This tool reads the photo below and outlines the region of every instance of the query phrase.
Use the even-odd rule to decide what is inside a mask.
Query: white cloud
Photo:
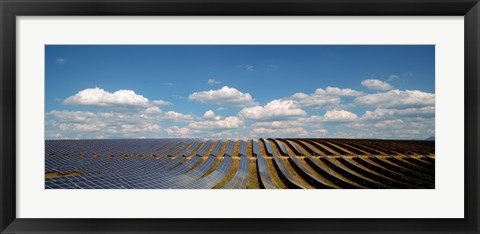
[[[256,135],[269,134],[269,135],[274,133],[278,131],[278,130],[266,128],[254,128],[251,133],[251,134]]]
[[[308,115],[305,111],[299,108],[294,108],[294,102],[290,100],[273,100],[266,105],[262,107],[263,106],[256,106],[252,107],[244,108],[239,112],[240,116],[248,119],[268,121],[271,120],[283,119],[293,117],[302,117]]]
[[[163,111],[159,110],[161,109],[155,106],[151,106],[153,107],[149,107],[143,111],[146,113],[160,113]]]
[[[326,129],[315,129],[311,131],[309,131],[309,132],[317,134],[324,135],[328,133],[328,130]]]
[[[209,79],[207,82],[207,83],[212,85],[215,84],[220,84],[221,82],[214,79]]]
[[[204,119],[214,120],[212,119],[218,120],[222,117],[219,116],[216,116],[213,110],[209,110],[205,112],[203,116]]]
[[[315,108],[332,105],[337,105],[340,103],[340,99],[338,96],[334,96],[326,95],[326,92],[322,89],[317,89],[317,91],[313,94],[309,95],[304,93],[296,93],[289,98],[293,100],[296,107]],[[324,93],[321,92],[323,91]]]
[[[404,91],[396,90],[392,90],[384,93],[370,94],[364,96],[358,97],[353,101],[357,104],[364,105],[370,105],[382,108],[392,108],[396,109],[405,108],[411,108],[429,106],[434,106],[435,102],[435,94],[431,93],[428,93],[416,90],[408,90]]]
[[[69,97],[62,102],[65,104],[75,105],[96,106],[100,107],[123,106],[127,106],[146,107],[150,105],[148,99],[142,96],[137,94],[132,90],[119,90],[113,93],[109,93],[103,89],[96,87],[98,88],[91,88],[79,91],[78,93],[73,96]]]
[[[191,137],[190,135],[190,131],[188,128],[184,127],[173,126],[165,129],[167,135],[175,137]]]
[[[371,120],[367,122],[359,122],[361,121],[354,122],[344,125],[338,126],[337,131],[331,134],[332,137],[351,138],[366,138],[389,139],[425,139],[428,137],[435,135],[435,122],[434,118],[424,119],[426,118],[415,118],[413,119],[390,119],[371,122]]]
[[[192,93],[189,97],[190,100],[195,100],[203,103],[224,105],[231,106],[247,106],[256,104],[252,97],[249,93],[243,93],[238,90],[234,88],[231,88],[227,86],[224,86],[220,89],[216,90],[212,90]]]
[[[422,117],[425,118],[433,118],[435,115],[435,107],[433,106],[429,106],[425,107],[419,108],[395,109],[388,109],[378,108],[374,111],[366,111],[364,115],[362,115],[361,119],[368,120],[380,119],[395,118],[401,118],[399,117],[408,118]]]
[[[172,103],[167,101],[161,100],[155,100],[151,102],[153,103],[152,104],[156,106],[162,106],[173,105]]]
[[[139,126],[136,124],[125,124],[121,125],[121,131],[124,133],[140,133],[156,131],[160,130],[160,125],[152,123],[150,124],[144,124],[143,126]],[[142,137],[144,137],[143,135]]]
[[[162,117],[161,115],[161,120],[167,121],[180,122],[189,122],[194,120],[194,118],[192,115],[179,113],[174,111],[167,111]]]
[[[279,129],[283,128],[302,127],[319,127],[322,121],[322,117],[314,115],[307,117],[298,117],[292,120],[281,120],[267,121],[257,122],[252,125],[252,127],[256,127],[260,128],[262,127],[266,128]]]
[[[388,83],[387,82],[375,79],[368,79],[362,81],[361,84],[369,89],[379,90],[384,91],[388,90],[393,89],[393,86]]]
[[[239,118],[235,116],[230,116],[223,119],[211,120],[205,121],[201,121],[193,122],[188,125],[189,128],[195,129],[210,130],[233,129],[238,128],[243,125],[243,121]]]
[[[348,111],[342,110],[328,110],[323,117],[323,121],[326,122],[347,122],[356,120],[358,117],[356,114]]]
[[[103,123],[90,124],[86,123],[60,123],[58,126],[59,129],[63,131],[79,131],[86,132],[99,131],[106,125]]]
[[[373,124],[374,127],[383,128],[390,128],[394,126],[394,127],[398,127],[404,125],[405,123],[404,121],[399,119],[394,119],[396,120],[386,120],[379,122]]]
[[[279,121],[259,122],[255,123],[251,126],[256,127],[262,128],[277,129],[304,126],[305,124],[302,120],[301,122],[299,118],[297,122],[297,120],[285,120]]]
[[[343,89],[335,87],[332,87],[328,86],[325,91],[325,93],[336,96],[359,96],[363,94],[362,92],[358,91],[348,88]],[[321,92],[322,89],[317,89],[316,94]]]
[[[304,129],[300,127],[296,127],[292,128],[287,128],[279,130],[278,129],[262,128],[253,128],[250,134],[253,136],[260,137],[304,137],[308,135],[308,132]]]
[[[340,104],[340,96],[358,96],[363,95],[363,93],[349,88],[342,89],[337,87],[331,87],[329,86],[325,89],[319,88],[315,90],[314,94],[296,93],[287,99],[293,100],[296,107],[305,108],[318,108],[327,106],[338,105]]]
[[[134,113],[128,113],[102,112],[98,113],[78,111],[51,111],[46,113],[45,120],[46,135],[47,139],[63,137],[65,139],[90,138],[130,138],[153,137],[159,137],[161,129],[158,119],[154,118],[156,116],[147,116],[146,114]]]

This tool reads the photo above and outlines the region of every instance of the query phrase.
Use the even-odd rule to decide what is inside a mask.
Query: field
[[[45,189],[301,189],[339,189],[369,188],[380,189],[435,189],[435,141],[374,140],[350,139],[290,138],[261,138],[257,140],[204,141],[196,139],[139,139],[109,140],[45,140]]]

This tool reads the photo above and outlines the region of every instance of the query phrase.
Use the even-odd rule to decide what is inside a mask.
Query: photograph
[[[435,189],[435,44],[401,45],[240,44],[196,45],[108,45],[46,44],[45,49],[44,127],[45,133],[45,189]]]

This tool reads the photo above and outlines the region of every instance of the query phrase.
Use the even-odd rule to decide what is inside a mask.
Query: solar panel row
[[[247,184],[248,168],[248,158],[244,156],[240,156],[240,162],[239,166],[235,175],[230,181],[228,184],[223,187],[223,188],[228,189],[245,189]]]

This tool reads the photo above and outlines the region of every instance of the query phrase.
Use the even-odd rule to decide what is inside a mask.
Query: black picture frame
[[[0,164],[1,168],[0,179],[0,227],[1,233],[165,233],[211,233],[215,232],[256,233],[301,233],[305,232],[318,233],[330,233],[334,232],[351,233],[359,232],[402,233],[479,233],[479,168],[478,151],[479,133],[478,129],[479,93],[479,21],[480,5],[477,0],[381,0],[279,0],[275,1],[261,0],[173,0],[98,0],[0,0],[1,30],[1,42],[0,53],[1,57],[0,126]],[[16,218],[16,44],[16,16],[59,16],[73,15],[141,16],[160,15],[262,15],[271,16],[308,15],[424,15],[428,16],[447,15],[464,16],[465,22],[465,142],[465,218],[461,219],[26,219]]]

